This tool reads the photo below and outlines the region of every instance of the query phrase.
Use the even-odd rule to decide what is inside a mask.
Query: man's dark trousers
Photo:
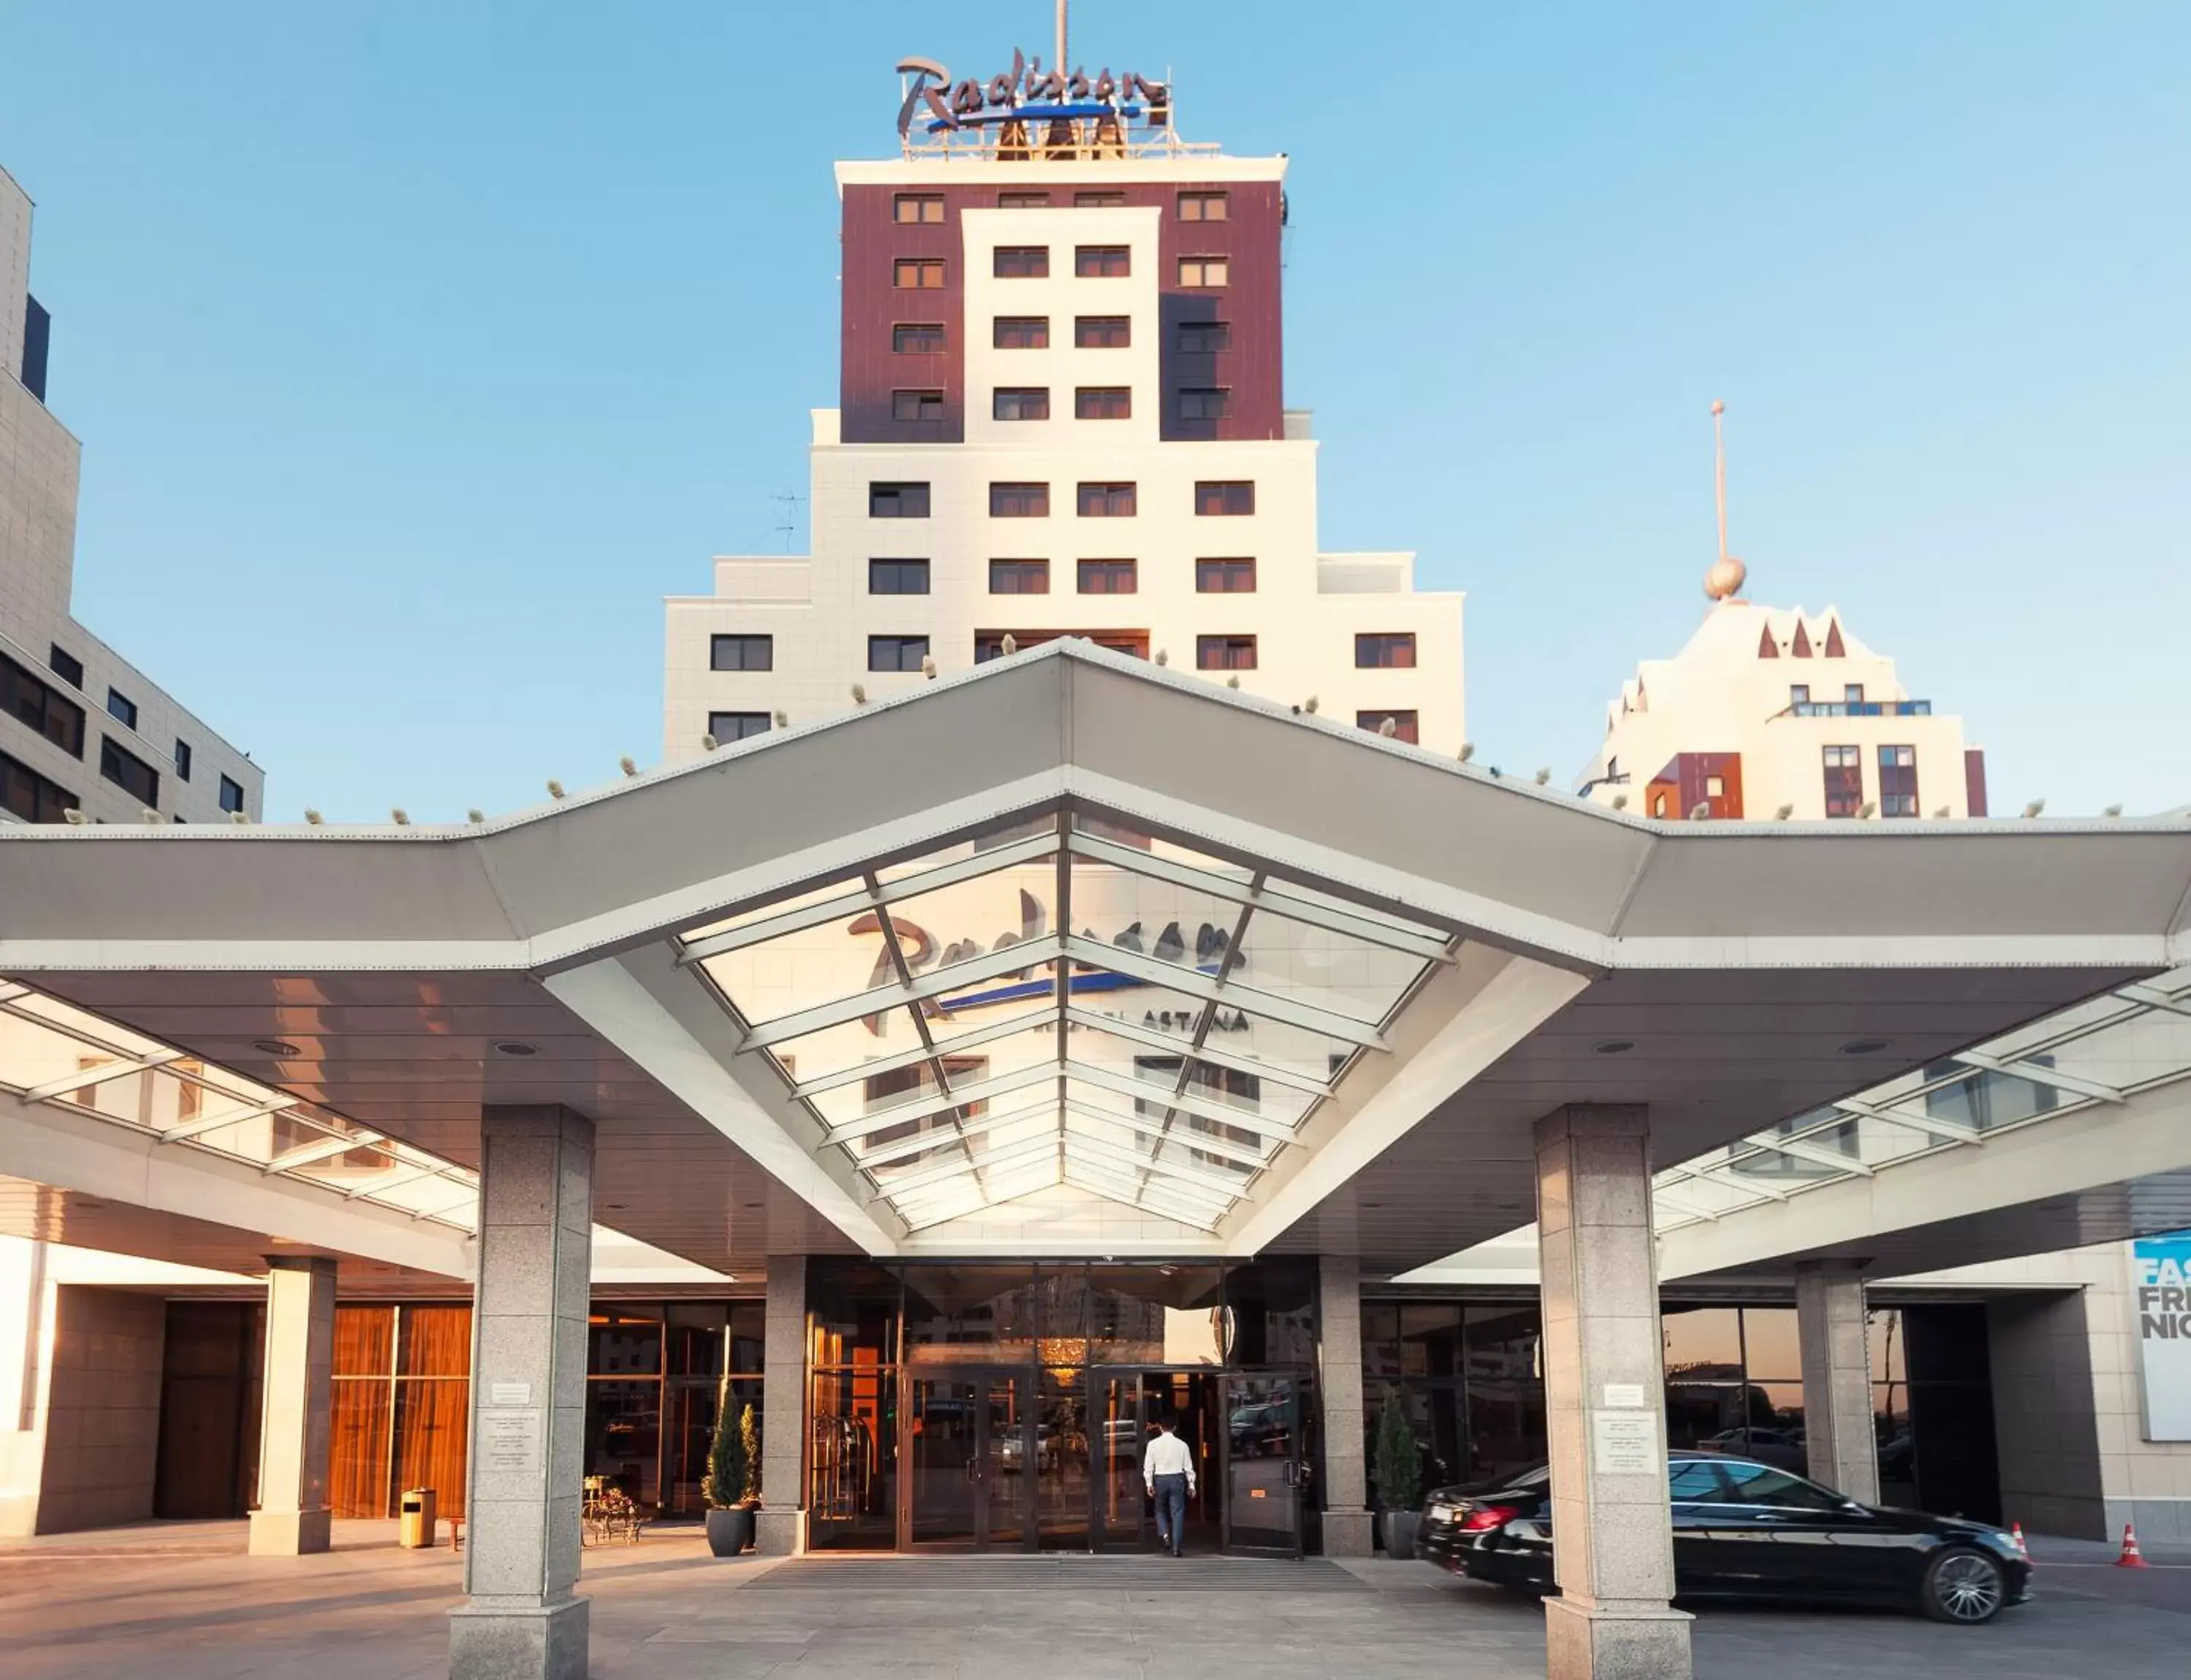
[[[1159,1543],[1175,1556],[1183,1555],[1184,1527],[1188,1496],[1187,1478],[1182,1474],[1159,1474],[1152,1479]]]

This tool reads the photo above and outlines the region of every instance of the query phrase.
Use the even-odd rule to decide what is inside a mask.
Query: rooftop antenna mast
[[[1746,578],[1746,568],[1742,561],[1728,555],[1727,529],[1726,465],[1723,440],[1723,416],[1726,406],[1723,401],[1715,400],[1711,406],[1715,437],[1715,469],[1717,524],[1717,559],[1706,575],[1705,594],[1716,603],[1736,596]]]
[[[784,504],[783,522],[773,527],[784,535],[784,553],[790,554],[793,538],[796,533],[798,506],[805,499],[793,492],[770,496],[770,500]]]
[[[1056,0],[1055,56],[1052,69],[1061,74],[1066,71],[1067,61],[1067,0]]]

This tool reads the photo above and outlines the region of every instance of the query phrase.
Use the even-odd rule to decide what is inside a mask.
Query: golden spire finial
[[[1726,406],[1723,401],[1715,400],[1711,406],[1715,435],[1716,493],[1718,537],[1717,560],[1709,571],[1704,585],[1706,595],[1716,602],[1734,597],[1744,584],[1747,570],[1742,561],[1728,555],[1727,533],[1726,467],[1723,440],[1722,419]]]

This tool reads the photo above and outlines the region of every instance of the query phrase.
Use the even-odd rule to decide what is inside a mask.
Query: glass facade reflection
[[[1220,1468],[1243,1451],[1272,1459],[1265,1478],[1293,1496],[1312,1482],[1317,1439],[1314,1389],[1317,1267],[1312,1259],[1227,1267],[1212,1263],[994,1262],[876,1263],[817,1260],[809,1262],[808,1545],[814,1549],[1135,1549],[1151,1541],[1137,1468],[1141,1443],[1157,1417],[1166,1417],[1209,1455],[1210,1478],[1191,1518],[1215,1544],[1233,1543]],[[1283,1431],[1230,1431],[1225,1420],[1261,1415],[1242,1397],[1249,1368],[1282,1374],[1290,1421]]]

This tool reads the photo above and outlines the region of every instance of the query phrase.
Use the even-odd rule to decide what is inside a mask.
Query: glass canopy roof
[[[243,1160],[262,1170],[468,1233],[476,1227],[477,1178],[473,1172],[288,1094],[264,1085],[16,983],[0,981],[0,1092],[105,1120],[157,1140]]]
[[[1662,1233],[1788,1198],[1799,1192],[1876,1173],[1908,1159],[1946,1149],[1978,1148],[1998,1132],[2108,1104],[2120,1104],[2137,1093],[2191,1077],[2191,966],[2143,983],[2121,987],[1973,1049],[1953,1055],[1847,1099],[1811,1111],[1662,1170],[1654,1178],[1654,1223]]]
[[[1350,903],[1300,883],[1093,817],[1061,816],[997,831],[808,891],[684,935],[680,960],[705,977],[758,1054],[873,1193],[914,1231],[1058,1186],[1209,1231],[1248,1194],[1363,1056],[1383,1054],[1386,1026],[1454,944],[1443,931]]]

